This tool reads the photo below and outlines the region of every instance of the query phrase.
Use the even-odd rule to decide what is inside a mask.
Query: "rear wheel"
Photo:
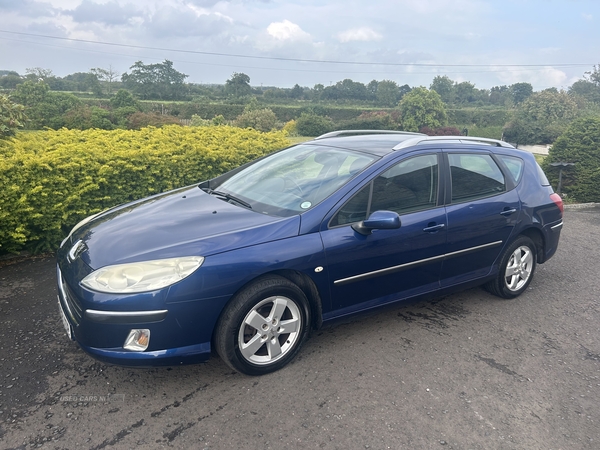
[[[218,355],[233,369],[248,375],[261,375],[275,371],[283,367],[294,358],[308,334],[310,327],[310,311],[307,298],[299,287],[285,278],[278,276],[269,276],[259,280],[235,296],[227,306],[218,323],[215,336],[215,345]]]
[[[506,249],[501,259],[498,276],[486,284],[485,287],[491,293],[500,297],[509,299],[517,297],[526,290],[533,277],[536,265],[536,248],[534,242],[529,238],[525,236],[520,236]]]

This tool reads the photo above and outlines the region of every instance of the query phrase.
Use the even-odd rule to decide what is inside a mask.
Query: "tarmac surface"
[[[331,328],[314,332],[297,359],[281,371],[255,379],[232,372],[217,357],[203,365],[150,369],[132,369],[105,365],[92,359],[66,338],[57,310],[54,259],[46,256],[6,262],[0,269],[0,448],[5,449],[83,449],[125,448],[262,449],[278,448],[371,449],[600,449],[600,209],[591,206],[566,210],[559,252],[538,269],[528,291],[515,301],[500,300],[477,288],[454,295],[386,311]]]

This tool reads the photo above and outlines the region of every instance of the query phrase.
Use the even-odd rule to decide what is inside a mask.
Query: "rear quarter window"
[[[497,155],[499,159],[503,162],[508,169],[511,176],[516,185],[520,180],[523,173],[524,165],[524,161],[520,158],[512,156],[504,155]]]
[[[550,182],[548,180],[544,172],[537,162],[534,164],[536,164],[540,181],[541,185],[544,186],[550,186]]]

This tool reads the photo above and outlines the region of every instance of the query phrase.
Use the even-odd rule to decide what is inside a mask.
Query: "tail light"
[[[563,202],[561,198],[558,194],[554,193],[553,192],[550,196],[550,198],[558,207],[561,213],[561,215],[564,211],[564,207]]]

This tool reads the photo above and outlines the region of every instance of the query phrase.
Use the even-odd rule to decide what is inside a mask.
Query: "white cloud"
[[[281,22],[272,22],[267,28],[267,33],[274,38],[281,41],[310,41],[312,36],[301,29],[301,27],[286,19]]]
[[[340,42],[345,43],[355,41],[380,41],[383,37],[381,34],[368,27],[361,27],[359,28],[355,28],[344,31],[338,34],[337,37]]]
[[[521,69],[512,70],[508,70],[505,68],[498,68],[499,72],[498,78],[505,84],[512,84],[522,82],[529,82],[538,89],[543,89],[547,87],[567,86],[569,78],[565,72],[550,66],[546,66],[539,70],[525,71]]]
[[[587,13],[583,13],[582,16],[584,20],[589,21],[593,21],[594,18],[592,14]]]

